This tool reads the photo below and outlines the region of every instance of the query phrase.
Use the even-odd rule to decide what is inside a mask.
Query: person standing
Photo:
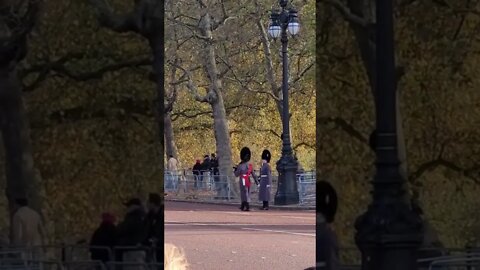
[[[118,240],[117,245],[121,247],[128,247],[128,249],[122,249],[121,253],[123,261],[124,262],[144,263],[146,255],[144,250],[140,248],[141,244],[144,242],[145,236],[145,212],[141,200],[137,198],[132,198],[125,205],[127,208],[127,212],[123,221],[117,226],[117,238]],[[135,270],[139,267],[126,267],[123,269]]]
[[[216,153],[212,153],[211,156],[210,161],[211,173],[217,194],[217,199],[221,192],[223,184],[221,183],[219,183],[219,166],[218,159],[215,154]]]
[[[159,262],[163,263],[162,256],[163,256],[161,246],[164,241],[164,228],[163,224],[164,220],[163,215],[162,200],[159,194],[153,193],[149,194],[148,205],[149,211],[147,215],[145,220],[146,224],[146,232],[147,236],[145,245],[153,247],[152,262]]]
[[[219,171],[219,166],[218,159],[215,154],[216,153],[212,153],[211,156],[210,161],[210,165],[211,171],[213,175],[218,175]]]
[[[29,248],[35,247],[26,259],[30,259],[37,260],[41,258],[41,250],[40,246],[44,244],[44,239],[46,236],[41,216],[37,211],[29,207],[27,198],[19,198],[15,200],[15,212],[12,219],[12,245],[16,247]]]
[[[205,155],[204,158],[202,165],[202,172],[201,183],[200,187],[203,188],[207,187],[206,186],[206,183],[208,180],[210,172],[211,166],[210,160],[210,156],[209,155]]]
[[[295,155],[295,160],[296,160],[298,165],[296,175],[297,173],[298,184],[299,182],[300,196],[304,197],[305,195],[306,197],[306,190],[305,175],[305,171],[302,166],[297,157]]]
[[[329,270],[340,270],[339,254],[339,250],[337,237],[331,226],[334,220],[337,209],[338,201],[337,195],[335,190],[327,181],[320,181],[316,183],[317,204],[316,211],[317,209],[316,229],[316,253],[317,264],[322,263],[325,265],[318,269]]]
[[[171,188],[175,189],[176,188],[176,184],[178,168],[178,162],[176,158],[172,155],[169,155],[169,159],[167,165],[167,174],[168,178],[167,183],[167,188]]]
[[[173,155],[169,155],[169,159],[167,165],[167,170],[171,172],[176,172],[178,169],[178,162]]]
[[[92,236],[90,243],[90,251],[92,260],[99,260],[105,263],[114,259],[110,257],[111,253],[105,248],[109,248],[112,252],[116,242],[116,231],[115,218],[112,214],[108,213],[102,213],[102,221],[99,227],[95,231]]]
[[[198,188],[199,186],[200,176],[202,169],[201,161],[200,160],[196,160],[196,162],[192,169],[192,173],[194,178],[194,188]]]
[[[262,153],[262,166],[260,170],[260,183],[259,196],[259,200],[263,202],[262,210],[268,210],[269,208],[269,204],[271,193],[272,177],[271,168],[269,163],[271,159],[271,153],[266,148]]]
[[[250,199],[250,185],[251,187],[250,177],[253,177],[254,180],[257,181],[253,170],[253,166],[249,163],[251,156],[251,152],[248,147],[244,147],[241,149],[240,156],[241,162],[236,168],[234,173],[236,177],[239,177],[239,182],[241,199],[241,203],[240,210],[245,211],[250,211],[250,205],[249,207]]]

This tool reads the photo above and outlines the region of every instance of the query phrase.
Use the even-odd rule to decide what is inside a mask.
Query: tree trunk
[[[200,30],[203,36],[211,39],[204,42],[204,62],[211,85],[206,98],[212,108],[214,121],[214,130],[219,166],[219,172],[222,177],[218,180],[221,182],[229,181],[231,190],[236,194],[238,194],[238,185],[236,185],[236,180],[233,175],[233,167],[230,136],[227,118],[222,92],[222,82],[218,76],[219,72],[216,63],[216,57],[214,44],[209,40],[213,40],[210,14],[207,12],[202,18],[200,24]],[[225,195],[226,190],[222,188],[217,195],[223,197]]]
[[[175,142],[173,125],[170,112],[168,112],[164,114],[164,125],[165,147],[166,151],[165,153],[168,158],[171,155],[178,159],[178,151]]]
[[[218,158],[219,166],[219,175],[224,176],[218,180],[225,183],[229,180],[230,184],[231,190],[237,194],[237,182],[233,175],[233,168],[230,137],[226,113],[222,95],[219,95],[216,102],[211,105],[212,106],[214,121],[214,131],[216,142],[216,146]],[[225,189],[220,189],[218,196],[223,197],[227,195]]]
[[[6,195],[9,205],[9,212],[12,217],[14,209],[14,202],[16,198],[26,198],[30,201],[30,206],[35,209],[40,213],[42,208],[41,194],[41,189],[40,185],[41,179],[39,172],[35,169],[33,155],[31,147],[30,132],[25,108],[17,77],[16,72],[11,72],[5,67],[0,72],[0,88],[1,94],[0,103],[1,129],[5,153],[6,165]]]
[[[165,146],[164,137],[165,136],[164,129],[165,120],[163,107],[164,107],[163,101],[164,97],[164,53],[163,32],[161,35],[157,34],[152,36],[152,37],[149,41],[150,45],[154,58],[153,64],[153,68],[156,84],[156,94],[157,96],[155,104],[155,114],[159,131],[159,140],[161,143],[159,151],[159,156],[163,157],[164,153]],[[161,162],[161,166],[163,166],[163,162]]]

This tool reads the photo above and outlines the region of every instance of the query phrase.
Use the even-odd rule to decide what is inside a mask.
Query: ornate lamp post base
[[[362,254],[362,270],[410,270],[417,269],[417,251],[422,239],[421,229],[422,225],[421,219],[411,211],[407,203],[403,202],[396,202],[385,204],[373,204],[369,207],[368,211],[357,219],[355,226],[357,230],[356,239],[356,243]]]
[[[297,187],[296,175],[298,166],[298,162],[290,155],[283,155],[277,163],[277,171],[279,172],[278,183],[278,188],[274,200],[274,205],[282,205],[299,204],[299,195]]]

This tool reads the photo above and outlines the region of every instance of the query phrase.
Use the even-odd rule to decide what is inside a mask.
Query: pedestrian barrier
[[[340,265],[340,270],[361,270],[361,266],[359,265],[342,265],[341,267]]]
[[[96,246],[80,245],[49,245],[29,247],[19,247],[3,248],[0,252],[0,270],[90,270],[107,270],[114,269],[110,265],[119,265],[115,270],[157,269],[163,269],[163,263],[156,262],[155,253],[159,250],[163,250],[163,246],[157,248],[142,246],[118,246],[113,248]],[[106,263],[90,260],[90,250],[106,250],[110,260]],[[125,259],[129,260],[133,258],[130,258],[115,257],[129,251],[143,251],[143,256],[132,259],[136,261],[122,261]],[[39,250],[44,252],[40,254],[36,254],[37,257],[46,258],[46,259],[32,259],[32,251],[37,251]],[[58,252],[48,254],[48,259],[47,252],[53,250]]]
[[[479,269],[478,267],[480,264],[480,258],[448,258],[444,259],[438,260],[432,262],[429,267],[428,269],[431,270],[448,270],[452,269],[459,270],[468,270]],[[477,268],[472,267],[475,263],[477,266]]]
[[[27,261],[21,259],[9,258],[2,258],[0,261],[0,269],[10,269],[15,270],[28,269],[29,265],[28,267]]]
[[[232,201],[239,201],[238,195],[233,193],[232,182],[237,190],[238,178],[236,177],[231,182],[232,176],[217,175],[213,175],[208,171],[197,174],[187,171],[165,171],[165,177],[164,190],[174,196],[192,199],[221,200]],[[316,191],[316,172],[307,172],[297,175],[297,186],[299,194],[299,205],[315,205]],[[277,191],[278,181],[278,175],[272,175],[271,197],[272,201]],[[252,201],[256,201],[258,196],[259,188],[256,184],[252,184],[251,189],[251,195]]]
[[[68,258],[69,262],[70,261],[89,260],[90,256],[90,252],[91,250],[98,251],[104,251],[108,254],[108,258],[111,260],[115,259],[114,258],[113,250],[108,247],[102,246],[95,246],[75,245],[64,245],[66,257]]]
[[[100,261],[69,261],[67,262],[63,262],[64,268],[66,270],[107,270],[107,268],[105,264],[104,264]]]
[[[149,270],[153,269],[147,263],[127,262],[107,262],[107,264],[108,270],[116,270],[120,268],[122,270]]]
[[[315,267],[310,267],[303,270],[327,270],[327,266],[325,262],[318,262]],[[340,265],[339,270],[360,270],[361,268],[361,266],[357,265]],[[328,269],[330,269],[329,267]]]
[[[440,256],[442,257],[427,258],[418,260],[419,263],[427,263],[429,269],[434,269],[432,270],[441,269],[452,269],[454,268],[460,270],[460,269],[469,270],[480,270],[480,252],[469,252],[468,250],[463,254]]]

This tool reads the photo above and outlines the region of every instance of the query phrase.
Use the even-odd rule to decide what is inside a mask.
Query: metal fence
[[[230,181],[232,176],[215,175],[208,171],[201,172],[197,175],[190,171],[165,171],[164,185],[165,191],[178,196],[182,196],[186,198],[195,199],[201,198],[211,200],[216,200],[239,201],[238,195],[233,192],[232,182],[236,184],[235,189],[238,185],[238,178],[234,178],[235,181]],[[299,196],[300,204],[304,204],[315,205],[315,198],[316,190],[315,186],[316,180],[316,175],[314,171],[300,174],[296,177]],[[272,175],[271,198],[273,199],[276,193],[278,184],[278,175]],[[259,187],[254,184],[251,187],[251,196],[254,201],[259,191]]]
[[[426,252],[429,251],[440,251],[441,256],[434,257],[422,258],[418,260],[419,270],[480,270],[480,248],[444,248],[442,249],[421,249],[420,251]],[[361,258],[360,251],[356,248],[353,247],[349,248],[340,248],[340,260],[343,264],[340,269],[345,270],[361,270]],[[317,267],[317,269],[322,269],[321,267]]]
[[[24,247],[16,247],[2,248],[0,251],[0,270],[88,270],[138,270],[142,269],[149,270],[154,270],[163,269],[163,264],[157,262],[155,254],[157,249],[152,247],[141,247],[137,246],[125,247],[113,247],[115,248],[80,245],[42,245],[44,246]],[[90,250],[105,250],[108,255],[108,260],[104,262],[91,259]],[[134,260],[122,260],[122,253],[127,251],[143,251],[143,256]],[[163,251],[163,246],[158,248]]]

